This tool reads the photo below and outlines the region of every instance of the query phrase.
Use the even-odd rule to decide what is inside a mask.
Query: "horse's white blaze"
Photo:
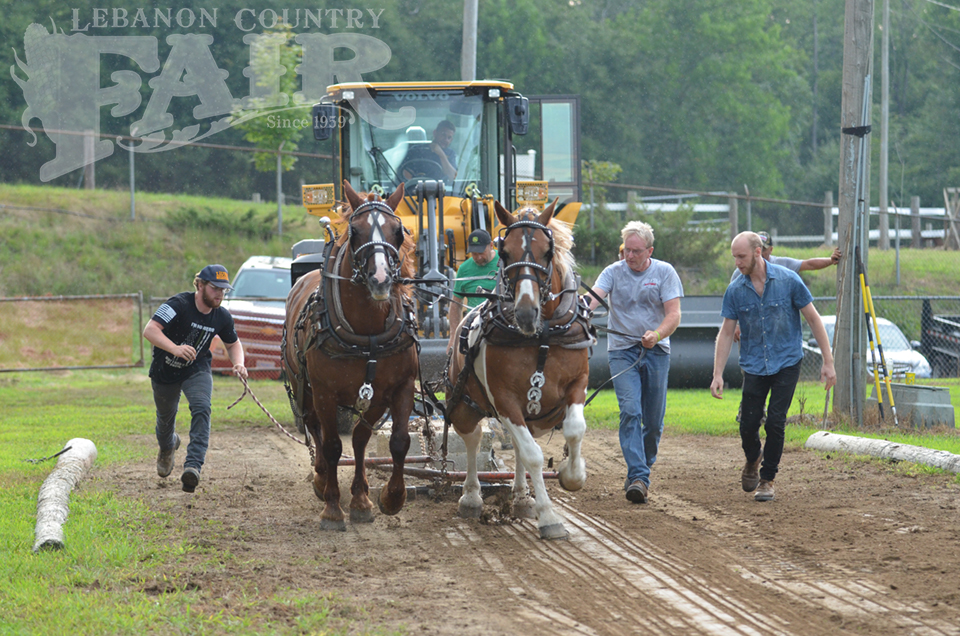
[[[379,249],[374,254],[374,260],[375,270],[372,278],[379,283],[386,283],[389,279],[390,274],[389,269],[389,263],[385,251]],[[382,218],[379,212],[370,212],[369,218],[369,222],[372,228],[371,238],[371,242],[384,242],[384,236],[381,222]]]
[[[519,304],[524,299],[528,299],[528,302],[536,306],[540,306],[535,296],[535,289],[533,283],[530,279],[524,279],[519,282],[516,303]],[[523,270],[524,274],[529,272],[529,268],[524,268]]]

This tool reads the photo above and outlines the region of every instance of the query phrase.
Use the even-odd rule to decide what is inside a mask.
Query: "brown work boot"
[[[157,462],[157,475],[164,478],[170,475],[174,467],[175,453],[180,446],[180,438],[176,433],[174,436],[174,448],[165,451],[161,449],[158,453]]]
[[[626,490],[626,499],[633,503],[647,503],[648,487],[640,480],[636,480],[629,485]]]
[[[752,492],[756,490],[760,481],[759,470],[762,460],[762,454],[753,462],[746,462],[741,472],[741,483],[742,487],[745,492]]]
[[[761,480],[754,496],[755,501],[761,502],[766,501],[772,501],[775,497],[773,481],[765,480]]]

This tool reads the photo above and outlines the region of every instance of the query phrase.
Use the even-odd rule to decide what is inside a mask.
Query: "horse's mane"
[[[407,232],[401,218],[397,216],[404,228],[403,235],[404,239],[399,251],[401,266],[400,271],[403,278],[414,278],[416,274],[416,268],[414,255],[415,249],[415,244],[410,233]],[[349,202],[344,201],[338,208],[341,222],[348,226],[353,212]],[[394,290],[409,298],[412,294],[412,290],[409,285],[395,285]],[[335,244],[339,249],[346,243],[349,232],[343,232],[336,240]],[[375,194],[362,192],[359,194],[365,201],[384,200]]]
[[[553,231],[554,239],[554,254],[553,261],[554,267],[560,275],[562,281],[570,273],[574,271],[576,267],[576,262],[572,251],[574,243],[572,224],[552,217],[547,226]]]

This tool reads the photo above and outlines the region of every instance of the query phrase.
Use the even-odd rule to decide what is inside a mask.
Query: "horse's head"
[[[401,221],[394,212],[405,194],[403,184],[385,201],[376,194],[370,194],[365,198],[355,192],[348,182],[344,181],[344,193],[351,209],[345,216],[348,222],[347,243],[352,253],[353,269],[352,281],[367,286],[372,298],[377,301],[384,301],[389,298],[392,287],[401,278],[402,250],[404,243],[404,229]]]
[[[555,247],[553,231],[547,226],[553,215],[557,199],[541,212],[537,208],[527,207],[519,209],[515,215],[507,211],[499,202],[495,202],[497,217],[503,226],[499,250],[501,271],[506,294],[513,300],[516,325],[525,336],[535,335],[540,329],[542,307],[549,297],[551,285]]]

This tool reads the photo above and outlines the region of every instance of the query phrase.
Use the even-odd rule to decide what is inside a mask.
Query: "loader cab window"
[[[438,91],[394,92],[380,91],[374,99],[381,108],[395,112],[401,108],[411,106],[417,110],[414,123],[399,129],[378,128],[354,114],[353,123],[347,128],[344,141],[347,146],[345,176],[358,191],[369,191],[377,184],[389,193],[405,182],[409,189],[418,178],[444,180],[447,195],[463,196],[470,183],[478,183],[482,192],[498,194],[490,188],[496,185],[497,128],[496,103],[484,99],[483,95],[464,95],[460,92]],[[490,155],[495,159],[491,166]],[[494,145],[488,148],[491,139]]]

